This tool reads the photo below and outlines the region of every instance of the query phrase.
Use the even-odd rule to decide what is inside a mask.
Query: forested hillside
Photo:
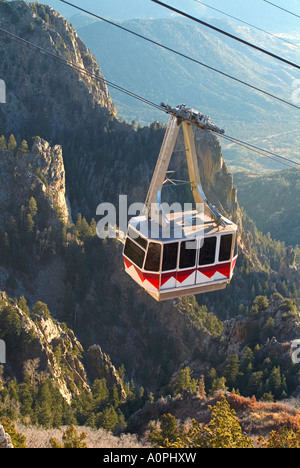
[[[298,171],[288,170],[261,176],[250,173],[237,173],[234,178],[238,188],[240,205],[244,207],[246,212],[255,222],[259,230],[266,234],[269,232],[273,238],[284,242],[288,245],[296,246],[300,244],[299,225],[300,227],[300,180]]]
[[[161,402],[169,395],[170,410],[181,399],[191,402],[190,414],[184,414],[184,421],[196,417],[192,403],[194,398],[212,398],[219,389],[270,402],[298,396],[300,391],[299,366],[291,362],[292,342],[299,336],[299,293],[300,283],[299,260],[285,244],[269,235],[260,233],[248,212],[236,202],[233,181],[216,138],[201,132],[195,136],[203,186],[214,203],[239,225],[239,256],[236,273],[231,285],[223,292],[179,299],[158,304],[124,274],[122,262],[122,245],[118,239],[98,239],[96,209],[100,202],[117,202],[119,194],[127,194],[130,202],[144,200],[165,130],[164,124],[156,122],[144,127],[118,120],[116,109],[105,86],[94,80],[6,37],[1,43],[0,77],[7,82],[7,102],[0,109],[0,337],[7,345],[7,361],[0,369],[0,419],[14,421],[20,424],[55,428],[73,424],[120,433],[128,430],[148,437],[148,422],[163,416],[156,408],[169,408]],[[35,3],[0,1],[0,25],[102,76],[98,64],[70,25],[52,9]],[[147,414],[147,421],[141,430],[136,418],[143,414],[143,407]],[[179,168],[182,151],[180,140],[176,149],[175,164]],[[186,169],[181,166],[177,177],[186,177]],[[171,199],[175,194],[172,188],[168,195]]]

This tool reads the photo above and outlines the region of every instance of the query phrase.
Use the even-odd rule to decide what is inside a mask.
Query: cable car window
[[[180,261],[179,268],[181,269],[190,268],[195,266],[196,258],[196,248],[197,244],[196,241],[186,241],[181,243],[180,254]]]
[[[161,244],[155,243],[151,243],[150,241],[144,269],[148,271],[152,271],[156,272],[160,270],[161,249]]]
[[[238,237],[236,234],[235,239],[235,245],[234,256],[235,258],[238,254]]]
[[[145,251],[143,250],[129,238],[127,238],[124,251],[124,255],[129,258],[132,262],[140,268],[142,268],[144,260],[145,255]]]
[[[228,234],[230,235],[224,235],[221,237],[221,241],[219,257],[219,262],[228,261],[229,261],[231,257],[232,243],[233,238],[232,234]]]
[[[204,243],[200,250],[199,262],[199,266],[209,265],[215,263],[216,244],[217,238],[215,237],[208,237],[204,239]]]
[[[133,230],[134,229],[129,228],[128,233],[129,237],[132,239],[144,249],[146,249],[147,245],[147,239],[145,239],[138,234],[139,233]]]
[[[163,256],[162,271],[166,271],[175,270],[177,266],[178,247],[178,243],[177,242],[173,243],[165,244],[164,247]]]

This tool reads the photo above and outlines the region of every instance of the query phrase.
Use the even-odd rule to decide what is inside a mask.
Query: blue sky
[[[200,0],[204,3],[218,9],[222,10],[243,20],[274,33],[294,33],[300,31],[300,19],[282,11],[274,7],[263,0]],[[121,20],[134,18],[169,17],[171,13],[162,7],[151,2],[151,0],[70,0],[72,3],[103,16]],[[217,18],[224,18],[224,15],[203,6],[196,0],[162,0],[170,5],[202,18],[214,17]],[[61,14],[69,19],[72,15],[76,14],[76,10],[63,4],[58,0],[40,1],[49,5],[58,10]],[[271,1],[300,15],[300,0],[273,0]]]

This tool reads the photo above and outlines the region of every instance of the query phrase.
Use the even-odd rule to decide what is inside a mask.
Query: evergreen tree
[[[97,415],[97,427],[100,428],[100,427],[108,431],[112,432],[116,429],[119,420],[118,415],[115,409],[112,405],[108,405],[102,412]]]
[[[65,448],[70,449],[87,448],[87,445],[85,440],[87,435],[83,432],[79,435],[74,425],[72,425],[63,433],[62,440],[63,444],[59,443],[56,438],[51,438],[50,441],[51,448]]]
[[[34,218],[37,214],[38,210],[37,205],[37,203],[34,197],[32,196],[29,201],[28,204],[28,211],[32,218]]]
[[[8,151],[12,152],[13,154],[16,151],[17,147],[17,143],[15,138],[13,134],[11,134],[8,141],[7,147]]]
[[[103,379],[99,379],[95,380],[92,386],[92,392],[93,396],[94,404],[96,408],[99,408],[99,405],[103,402],[108,401],[109,397],[109,391],[107,385],[106,378],[101,378]]]
[[[229,403],[227,401],[225,396],[223,396],[214,407],[210,407],[211,412],[212,414],[210,423],[206,426],[204,426],[201,439],[201,446],[204,448],[253,448],[253,442],[246,436],[242,435],[242,430],[237,418],[234,410],[231,410]]]
[[[206,398],[205,382],[204,375],[202,375],[199,381],[198,386],[198,393],[199,397],[203,399]]]
[[[240,375],[239,364],[239,355],[235,354],[229,357],[225,371],[225,374],[226,382],[231,388],[235,386],[238,386],[238,378],[241,374]]]
[[[242,430],[234,410],[231,410],[229,403],[227,401],[225,396],[222,396],[221,400],[218,401],[214,407],[208,407],[211,411],[211,420],[207,425],[203,425],[195,420],[192,421],[192,426],[187,429],[182,425],[181,428],[181,433],[175,442],[171,443],[167,441],[163,447],[172,448],[253,448],[254,446],[252,440],[243,434]]]
[[[24,225],[26,233],[32,233],[34,231],[35,223],[33,219],[31,214],[29,212],[26,216]]]
[[[8,418],[1,418],[1,422],[3,426],[5,431],[10,437],[14,448],[26,448],[26,438],[22,433],[18,432],[13,421],[12,421]]]
[[[175,417],[169,413],[162,416],[161,421],[159,426],[152,424],[150,425],[149,440],[152,445],[159,447],[164,446],[169,443],[175,443],[180,436],[180,428]]]
[[[17,157],[21,157],[25,155],[29,152],[27,140],[23,140],[17,151]]]
[[[2,135],[0,138],[0,150],[3,149],[1,150],[5,150],[7,149],[7,145],[6,141],[5,136]]]
[[[52,400],[51,395],[50,384],[46,381],[41,383],[38,390],[35,407],[35,412],[39,425],[46,427],[51,427],[53,422],[52,407]]]
[[[185,368],[179,371],[172,386],[173,386],[174,391],[174,395],[176,395],[180,394],[185,390],[187,390],[191,392],[195,392],[197,387],[197,381],[191,377],[191,370],[189,367],[185,367]]]

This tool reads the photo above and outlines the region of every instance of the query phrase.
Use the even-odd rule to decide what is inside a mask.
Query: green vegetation
[[[51,448],[53,448],[58,449],[56,448],[78,449],[87,448],[86,441],[85,443],[86,435],[83,431],[80,435],[79,435],[74,425],[72,425],[64,432],[62,437],[63,445],[59,444],[59,443],[56,438],[51,438],[50,440]]]
[[[299,172],[290,170],[268,174],[263,176],[246,172],[235,174],[234,181],[238,188],[239,204],[243,206],[248,215],[255,221],[258,229],[266,235],[270,233],[272,238],[284,242],[288,245],[296,246],[300,244],[299,230],[300,218],[300,183]]]
[[[250,438],[243,434],[234,410],[231,409],[224,395],[214,407],[210,406],[211,416],[210,422],[206,425],[200,424],[193,418],[191,425],[186,427],[184,424],[179,424],[173,416],[169,414],[163,416],[159,428],[152,425],[150,431],[149,439],[152,444],[156,446],[170,448],[250,448],[254,448],[253,442]]]

